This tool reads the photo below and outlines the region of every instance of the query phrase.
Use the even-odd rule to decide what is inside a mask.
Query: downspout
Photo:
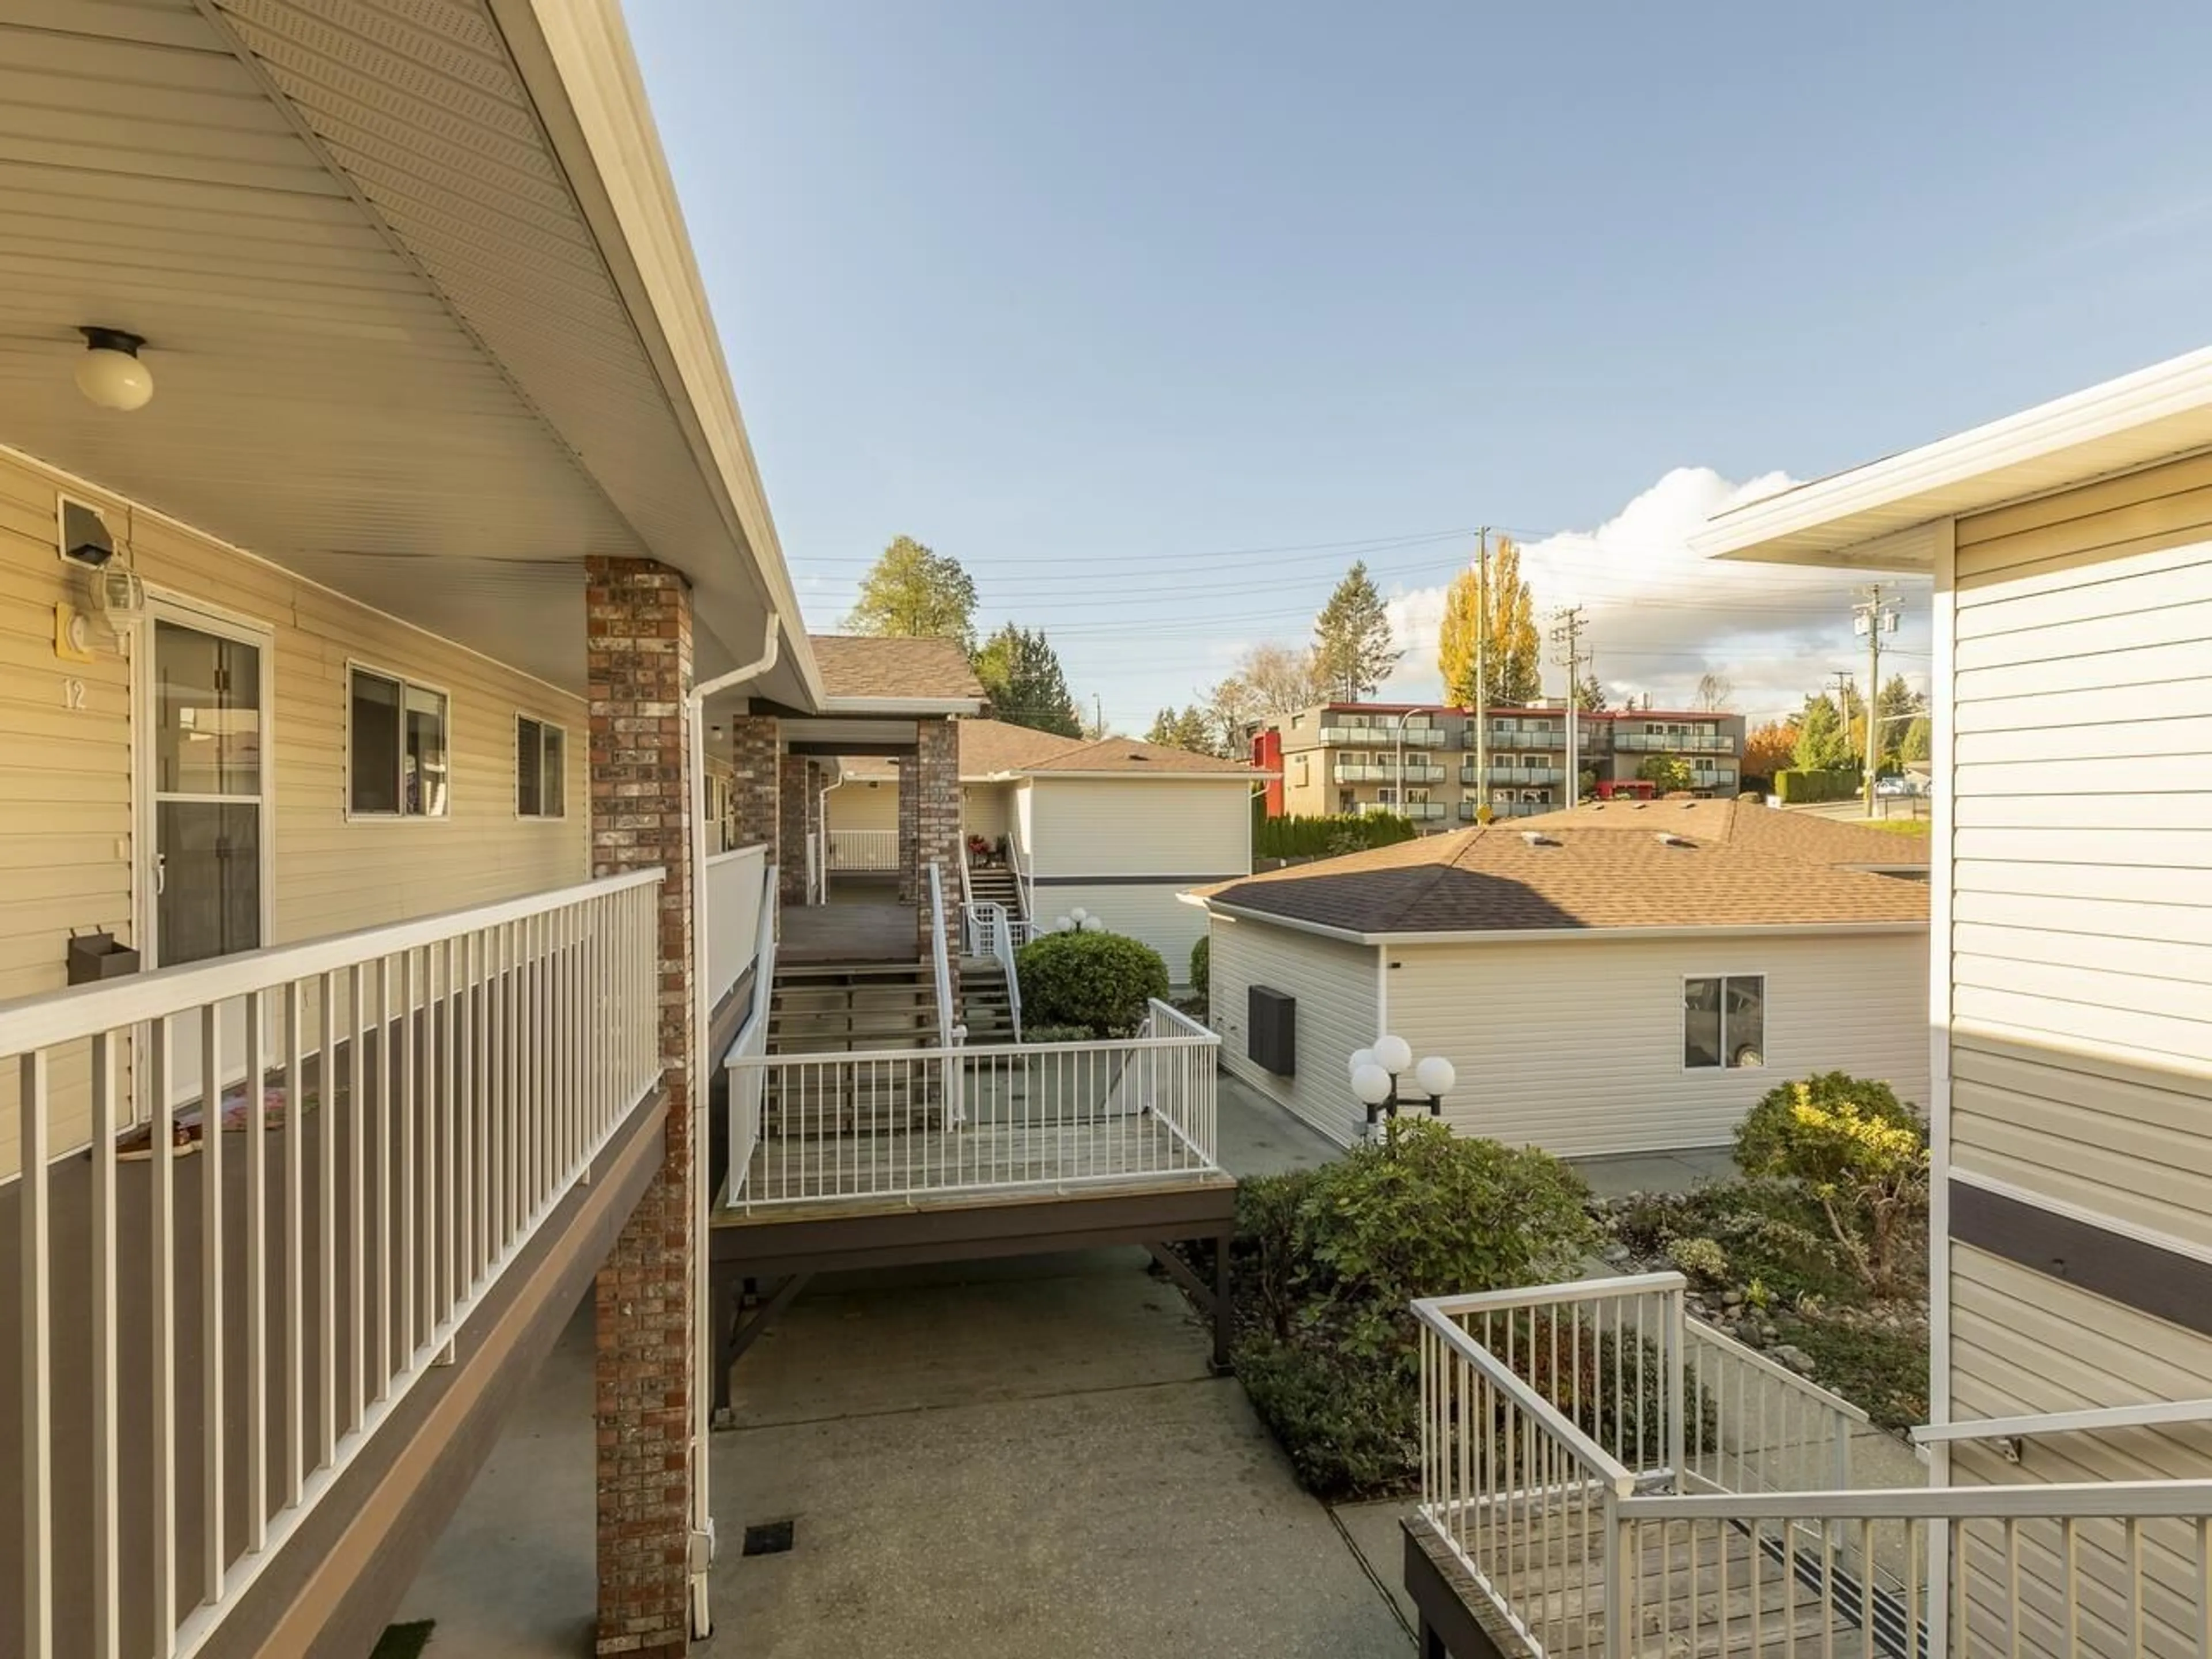
[[[705,1179],[710,1089],[706,1055],[711,1010],[702,971],[708,919],[704,869],[706,859],[704,708],[708,696],[773,670],[780,658],[781,618],[772,608],[767,614],[762,653],[756,660],[692,687],[686,698],[691,801],[690,848],[693,1013],[690,1060],[692,1206],[695,1232],[695,1340],[698,1345],[690,1431],[693,1473],[690,1568],[692,1633],[696,1639],[712,1635],[712,1622],[708,1601],[708,1571],[714,1550],[714,1531],[708,1486],[705,1403],[713,1398],[714,1342],[700,1340],[700,1332],[711,1330],[708,1195]]]
[[[830,896],[830,872],[828,811],[828,796],[843,787],[848,781],[842,775],[842,768],[837,781],[823,787],[818,793],[818,812],[817,823],[820,866],[817,902],[828,903]]]

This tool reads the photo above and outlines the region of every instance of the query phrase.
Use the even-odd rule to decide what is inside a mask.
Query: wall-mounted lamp
[[[127,412],[139,409],[150,400],[154,389],[153,377],[137,355],[145,343],[143,337],[126,331],[96,325],[81,325],[79,331],[86,337],[87,352],[77,366],[75,380],[82,393],[97,407]]]

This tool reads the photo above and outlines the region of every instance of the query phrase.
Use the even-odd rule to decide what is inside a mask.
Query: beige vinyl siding
[[[1928,951],[1924,930],[1897,933],[1664,939],[1589,939],[1390,947],[1386,1023],[1420,1055],[1440,1054],[1454,1063],[1459,1083],[1445,1109],[1455,1127],[1572,1157],[1725,1144],[1757,1098],[1781,1082],[1835,1068],[1888,1082],[1900,1097],[1925,1109],[1929,1100]],[[1758,1068],[1684,1069],[1684,978],[1715,975],[1765,976],[1765,1065]]]
[[[827,796],[827,823],[830,830],[896,830],[898,826],[898,786],[894,781],[851,781],[831,790]]]
[[[1244,776],[1231,774],[1218,780],[1090,779],[1032,778],[1028,787],[1032,801],[1030,830],[1038,876],[1136,875],[1184,878],[1194,881],[1249,873],[1250,867],[1250,784]]]
[[[72,485],[70,493],[104,509],[119,546],[128,532],[136,567],[154,593],[269,631],[274,691],[267,717],[270,944],[286,943],[456,908],[581,880],[588,875],[588,738],[585,702],[169,522],[126,510],[119,499]],[[54,605],[82,599],[82,577],[56,554],[56,479],[34,465],[0,454],[0,998],[62,989],[69,928],[106,927],[127,942],[134,939],[131,672],[122,647],[96,623],[93,664],[63,663],[54,653]],[[346,815],[347,663],[351,659],[447,694],[451,810],[444,820],[348,821]],[[515,813],[515,720],[519,713],[561,726],[566,734],[565,818],[523,819]],[[82,1068],[58,1067],[56,1141],[83,1133]],[[13,1168],[17,1121],[12,1077],[0,1091],[0,1169]],[[84,708],[64,709],[63,681],[85,681]],[[584,626],[580,580],[575,624]]]
[[[1951,1356],[1953,1419],[1959,1421],[2205,1397],[2212,1374],[2212,1340],[1969,1246],[1954,1246]],[[1961,1480],[2137,1480],[2166,1478],[2212,1479],[2212,1425],[2179,1425],[2039,1437],[2031,1442],[2026,1463],[2016,1467],[1968,1442],[1954,1452],[1954,1467]]]
[[[1099,918],[1109,931],[1138,939],[1162,954],[1172,981],[1180,985],[1188,981],[1190,949],[1206,932],[1206,912],[1176,896],[1189,889],[1188,884],[1116,883],[1099,884],[1047,882],[1035,889],[1039,919],[1048,923],[1079,908]]]
[[[1006,784],[969,784],[962,787],[963,835],[981,836],[994,844],[1012,833],[1013,787]]]
[[[1955,528],[1953,896],[1948,938],[1954,969],[1954,1163],[2184,1241],[2212,1244],[2212,457],[2197,457],[1960,520]],[[2194,1392],[2212,1393],[2212,1369]]]
[[[1363,1119],[1349,1089],[1347,1056],[1378,1036],[1376,998],[1378,954],[1374,947],[1348,944],[1252,920],[1216,915],[1210,925],[1210,1025],[1222,1036],[1222,1062],[1233,1074],[1261,1090],[1322,1133],[1344,1144],[1355,1139]],[[1257,983],[1296,997],[1296,1073],[1289,1078],[1266,1072],[1249,1059],[1248,991]]]

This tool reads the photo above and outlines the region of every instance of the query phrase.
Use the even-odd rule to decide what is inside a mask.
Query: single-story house
[[[1177,901],[1194,886],[1238,878],[1251,872],[1251,791],[1267,775],[1245,763],[1126,738],[1073,739],[986,718],[957,720],[963,839],[969,847],[970,892],[1004,902],[1018,918],[1046,929],[1079,908],[1160,951],[1178,981],[1187,974],[1189,951],[1206,927],[1204,915]],[[883,758],[855,757],[845,760],[826,799],[830,877],[884,867],[896,850],[898,768]]]
[[[1210,927],[1212,1019],[1230,1069],[1331,1137],[1349,1143],[1365,1122],[1348,1084],[1348,1058],[1387,1032],[1452,1062],[1458,1078],[1443,1114],[1457,1128],[1575,1157],[1723,1145],[1749,1107],[1778,1082],[1834,1068],[1888,1080],[1905,1098],[1925,1103],[1929,1068],[1926,850],[1917,840],[1745,802],[1672,799],[1595,803],[1217,884],[1189,895]]]

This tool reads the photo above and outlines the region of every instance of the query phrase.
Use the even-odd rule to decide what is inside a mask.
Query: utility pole
[[[1570,805],[1579,805],[1578,704],[1581,661],[1580,636],[1583,625],[1583,608],[1577,605],[1559,610],[1551,638],[1564,653],[1556,659],[1565,664],[1567,673],[1567,695],[1565,710],[1565,775],[1567,782],[1565,803]]]
[[[1103,716],[1103,695],[1094,692],[1094,738],[1102,738],[1106,735]]]
[[[1489,613],[1487,593],[1487,560],[1489,529],[1486,525],[1480,531],[1477,569],[1476,670],[1475,679],[1477,823],[1489,823],[1490,796],[1488,754],[1486,664]]]
[[[1880,748],[1881,723],[1875,715],[1881,685],[1879,671],[1883,635],[1896,630],[1899,614],[1894,604],[1885,605],[1881,584],[1870,584],[1854,613],[1854,629],[1866,636],[1869,647],[1869,681],[1864,700],[1865,733],[1863,803],[1864,816],[1871,820],[1874,815],[1875,787]]]

